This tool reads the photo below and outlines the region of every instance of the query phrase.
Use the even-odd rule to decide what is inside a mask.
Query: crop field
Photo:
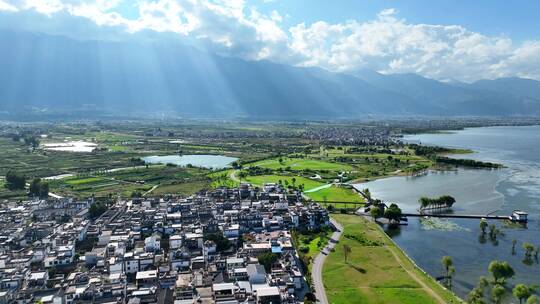
[[[85,174],[75,177],[51,181],[50,182],[52,192],[65,195],[79,195],[86,196],[95,195],[99,196],[108,195],[108,193],[116,193],[129,196],[133,192],[139,192],[143,193],[157,186],[154,191],[159,194],[176,194],[174,193],[189,195],[209,186],[209,179],[203,176],[208,171],[200,168],[184,168],[172,166],[166,166],[159,165],[109,172],[96,173],[91,176]],[[196,186],[201,188],[194,189]]]
[[[427,276],[414,266],[410,260],[392,243],[379,226],[369,220],[362,217],[351,215],[333,215],[334,218],[344,226],[344,232],[335,250],[328,255],[323,268],[323,279],[328,298],[330,303],[403,303],[407,304],[426,303],[438,303],[431,293],[435,293],[447,303],[461,303],[451,292],[443,288],[431,278]],[[345,244],[352,249],[346,262],[344,259],[343,248]],[[427,290],[414,279],[415,277],[427,286]]]

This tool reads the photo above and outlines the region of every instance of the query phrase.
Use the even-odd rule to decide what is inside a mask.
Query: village
[[[309,291],[304,268],[296,250],[291,231],[314,230],[331,225],[327,210],[314,203],[301,203],[301,196],[287,193],[279,184],[266,184],[261,188],[245,183],[234,189],[221,188],[184,198],[178,197],[114,199],[99,216],[91,219],[98,203],[93,198],[78,200],[73,198],[47,199],[3,203],[0,212],[0,303],[204,303],[300,303]]]

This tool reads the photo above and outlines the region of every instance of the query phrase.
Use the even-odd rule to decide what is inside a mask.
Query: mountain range
[[[108,113],[174,113],[180,115],[269,118],[356,118],[368,115],[485,116],[499,116],[540,115],[540,81],[517,78],[503,78],[492,80],[481,80],[473,83],[443,82],[426,78],[416,74],[381,74],[367,69],[346,73],[334,73],[318,68],[296,67],[264,61],[251,61],[215,55],[178,43],[118,41],[84,41],[65,37],[21,32],[0,31],[0,112],[35,111],[100,111]]]

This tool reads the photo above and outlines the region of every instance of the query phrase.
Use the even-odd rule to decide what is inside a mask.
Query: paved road
[[[315,295],[317,299],[317,303],[328,304],[328,302],[322,278],[322,271],[325,259],[332,248],[336,247],[336,242],[340,239],[343,229],[343,228],[339,223],[334,220],[330,220],[337,229],[332,235],[329,241],[327,246],[323,250],[323,252],[319,253],[313,261],[312,273],[312,277],[314,288]]]

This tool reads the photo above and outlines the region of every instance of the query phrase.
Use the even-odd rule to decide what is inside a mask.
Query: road
[[[335,247],[342,234],[343,228],[337,221],[331,219],[332,224],[338,229],[332,234],[327,246],[323,250],[323,252],[319,253],[313,261],[312,274],[312,279],[314,288],[314,292],[317,299],[317,303],[328,304],[328,302],[322,278],[322,271],[324,263],[328,253]]]

